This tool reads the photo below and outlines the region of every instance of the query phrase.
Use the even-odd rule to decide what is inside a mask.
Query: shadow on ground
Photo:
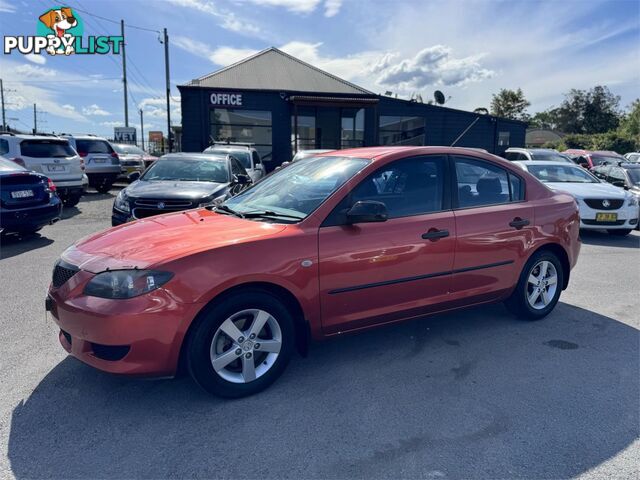
[[[8,454],[13,474],[19,478],[116,478],[147,477],[308,478],[565,478],[579,475],[624,450],[638,436],[639,358],[639,330],[607,317],[562,303],[552,315],[540,322],[515,321],[498,305],[406,323],[314,345],[308,359],[295,358],[284,376],[270,389],[253,397],[232,401],[208,397],[188,379],[152,381],[119,378],[97,372],[69,357],[53,368],[28,399],[16,406],[11,417]]]
[[[43,236],[38,233],[32,234],[16,234],[4,235],[0,237],[0,259],[6,259],[47,246],[53,243],[52,239]]]
[[[625,248],[640,248],[640,235],[635,231],[626,236],[621,237],[619,236],[611,235],[605,231],[595,231],[581,230],[580,235],[581,240],[584,244],[601,246]]]

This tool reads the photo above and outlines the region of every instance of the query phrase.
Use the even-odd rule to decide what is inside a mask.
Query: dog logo
[[[42,14],[38,19],[50,30],[54,33],[46,35],[49,38],[55,37],[69,39],[74,35],[66,32],[78,26],[78,21],[74,15],[72,9],[68,7],[62,7],[58,9],[52,9]],[[75,52],[73,43],[65,43],[61,51],[57,51],[54,46],[50,44],[46,50],[51,56],[57,53],[63,53],[69,55]]]

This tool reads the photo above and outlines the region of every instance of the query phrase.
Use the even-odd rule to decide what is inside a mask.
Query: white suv
[[[68,139],[71,144],[78,152],[80,156],[84,158],[85,164],[85,170],[89,181],[89,185],[101,193],[105,193],[109,191],[116,180],[121,173],[121,166],[119,157],[109,142],[104,138],[93,135],[72,135],[64,134],[60,136]]]
[[[37,135],[2,133],[0,137],[0,155],[24,167],[29,170],[44,174],[52,180],[56,187],[56,191],[66,207],[74,206],[78,203],[86,188],[88,180],[84,173],[84,164],[82,159],[72,147],[68,140],[54,135]]]

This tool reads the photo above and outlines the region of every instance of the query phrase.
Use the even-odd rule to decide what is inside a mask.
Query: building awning
[[[287,99],[296,106],[315,106],[338,107],[350,107],[354,108],[359,107],[369,107],[379,103],[379,98],[347,97],[334,97],[318,96],[294,95]]]

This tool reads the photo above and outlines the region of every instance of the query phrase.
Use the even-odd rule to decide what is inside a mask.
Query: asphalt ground
[[[84,235],[109,227],[114,190],[108,195],[88,194],[78,206],[65,212],[64,220],[29,238],[3,241],[0,251],[0,414],[0,478],[336,478],[451,478],[456,479],[531,478],[637,478],[640,473],[640,339],[639,332],[640,236],[637,231],[625,238],[610,237],[605,233],[584,233],[580,260],[556,310],[543,321],[528,323],[513,318],[500,304],[413,321],[313,345],[308,358],[295,357],[284,375],[270,389],[253,397],[231,401],[208,396],[189,379],[145,380],[123,378],[101,373],[66,355],[58,343],[56,326],[45,318],[44,299],[54,261],[66,247]]]

